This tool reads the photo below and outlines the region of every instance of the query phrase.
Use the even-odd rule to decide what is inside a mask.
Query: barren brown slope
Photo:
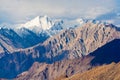
[[[114,64],[116,63],[112,63],[112,64],[100,66],[92,69],[83,73],[74,75],[70,77],[65,79],[60,79],[63,80],[120,80],[120,63]]]
[[[74,74],[79,73],[85,71],[86,71],[91,68],[91,65],[89,64],[92,58],[92,57],[90,58],[84,58],[69,60],[64,60],[56,62],[52,64],[48,64],[44,63],[35,62],[32,66],[28,71],[21,73],[23,74],[18,75],[18,77],[14,80],[31,80],[29,79],[38,80],[53,80],[57,79],[57,78],[62,76],[64,77],[68,77]]]

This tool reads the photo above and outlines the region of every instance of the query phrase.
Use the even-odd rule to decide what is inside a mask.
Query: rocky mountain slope
[[[25,33],[21,34],[25,36],[22,37],[20,36],[12,29],[5,28],[1,28],[0,31],[0,47],[1,45],[0,50],[1,51],[0,54],[5,53],[5,54],[9,54],[13,52],[18,49],[22,48],[26,48],[34,45],[38,43],[43,42],[43,40],[46,40],[44,38],[46,38],[48,37],[46,36],[45,35],[43,39],[42,37],[40,36],[38,36],[34,33],[33,32],[26,29],[23,30],[27,32]]]
[[[32,79],[38,80],[36,79],[45,80],[43,79],[52,80],[56,79],[58,80],[68,77],[69,77],[74,74],[78,74],[79,73],[84,72],[91,69],[92,68],[106,64],[110,64],[110,63],[114,62],[118,63],[120,60],[120,50],[119,52],[120,46],[119,47],[120,43],[120,39],[116,39],[106,44],[93,52],[86,56],[79,58],[68,60],[64,60],[56,62],[52,64],[39,63],[37,62],[33,64],[31,68],[27,71],[19,75],[17,79],[16,77],[16,80],[25,80],[23,79],[27,80]],[[79,80],[79,79],[74,78],[70,79],[73,80],[71,79],[75,80],[73,79]],[[83,77],[83,79],[85,78],[87,77]],[[47,72],[46,70],[47,68]],[[117,75],[119,75],[118,73]],[[85,74],[84,76],[86,76]],[[116,46],[113,46],[114,45]],[[115,72],[116,74],[116,71]]]
[[[22,48],[22,46],[23,48],[22,43],[20,43],[22,40],[12,29],[2,28],[0,30],[0,47],[1,45],[0,50],[0,54],[5,53],[10,53],[14,51],[14,50],[18,48]]]
[[[37,79],[42,80],[53,80],[58,78],[59,77],[67,77],[79,72],[82,72],[87,70],[92,67],[86,62],[89,62],[89,59],[85,60],[87,61],[82,61],[82,59],[75,59],[73,60],[65,60],[56,62],[52,64],[48,64],[44,63],[35,62],[29,70],[30,71],[23,72],[22,74],[18,75],[16,79],[14,80],[28,80],[30,79],[39,80]]]
[[[87,23],[80,27],[78,27],[74,29],[72,29],[66,30],[62,32],[58,35],[53,36],[55,37],[50,38],[43,43],[44,47],[45,46],[47,52],[46,52],[48,57],[49,56],[48,54],[52,55],[53,53],[53,56],[56,56],[57,53],[61,53],[63,51],[68,50],[69,52],[69,53],[66,57],[70,59],[77,58],[88,54],[92,52],[98,48],[102,46],[108,42],[109,42],[115,39],[120,38],[119,34],[120,34],[118,30],[115,26],[111,24],[107,25],[101,23],[101,24],[89,22],[87,22]]]
[[[95,55],[91,55],[89,54],[107,44],[115,39],[119,39],[120,37],[120,33],[118,28],[111,24],[95,23],[91,22],[87,22],[87,23],[80,27],[76,27],[75,29],[70,29],[64,30],[58,34],[48,39],[43,43],[42,44],[38,44],[35,46],[25,49],[21,49],[17,50],[11,54],[8,54],[0,59],[0,64],[2,64],[0,69],[1,74],[0,77],[3,78],[14,78],[19,74],[30,69],[27,73],[27,74],[25,72],[26,77],[24,75],[23,80],[25,77],[25,79],[28,78],[27,75],[32,77],[37,79],[41,79],[43,78],[39,75],[44,75],[43,77],[49,80],[50,79],[54,79],[62,75],[69,76],[76,73],[79,70],[80,72],[83,71],[87,70],[92,67],[91,64],[94,65],[96,65],[97,64],[95,59],[97,59],[97,54]],[[59,61],[67,59],[66,64],[62,63],[58,65],[64,65],[59,70],[59,66],[55,66],[60,62],[56,62]],[[35,70],[34,70],[32,74],[31,72],[30,74],[31,70],[36,69],[34,66],[34,62],[39,62],[35,65],[38,65],[38,69],[41,71]],[[51,72],[52,72],[55,74],[59,74],[59,76],[51,76]],[[79,68],[81,66],[85,66],[86,64],[89,65],[85,67],[80,69]],[[77,67],[76,60],[78,60],[78,68]],[[69,68],[70,64],[74,66]],[[106,61],[110,59],[106,56],[107,57]],[[73,60],[74,61],[69,62],[69,60]],[[59,73],[59,71],[64,71],[60,73]],[[111,45],[116,45],[116,43]],[[38,71],[37,73],[35,72],[34,71]],[[32,75],[36,75],[37,76],[32,76]],[[101,66],[102,64],[101,62],[101,64],[99,63]],[[53,67],[49,67],[49,65],[51,66]],[[47,76],[45,75],[49,75],[49,77]],[[101,51],[100,49],[99,53]],[[90,57],[89,56],[87,57],[88,54]],[[75,59],[75,62],[74,60],[72,59]],[[109,64],[111,62],[110,60]],[[42,67],[43,70],[41,70]],[[50,70],[50,71],[47,70],[51,69]],[[20,79],[22,79],[21,76]],[[100,59],[101,61],[101,56]],[[82,64],[84,65],[79,65]],[[32,66],[33,64],[33,67],[30,66]],[[73,72],[72,70],[73,68]]]

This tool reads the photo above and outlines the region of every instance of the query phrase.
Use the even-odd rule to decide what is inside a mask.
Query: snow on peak
[[[35,26],[40,26],[40,20],[38,19],[40,19],[38,15],[37,17],[36,17],[30,21],[29,21],[23,25],[25,26],[23,27],[29,28]]]
[[[68,20],[69,19],[52,19],[45,15],[46,16],[38,16],[33,19],[29,21],[24,24],[17,25],[15,29],[15,30],[17,33],[21,31],[20,29],[23,28],[27,29],[39,35],[42,31],[44,31],[50,34],[55,34],[61,31],[62,30],[72,28],[76,28],[74,27],[81,26],[84,22],[85,24],[85,20],[81,18]]]
[[[46,30],[50,29],[53,25],[53,23],[51,19],[49,17],[45,16],[38,16],[36,17],[30,21],[26,22],[28,23],[22,24],[21,25],[19,28],[23,28],[23,27],[33,31],[38,32],[42,30]]]
[[[22,24],[16,28],[18,29],[25,28],[30,30],[38,34],[42,31],[51,30],[49,29],[53,30],[57,30],[70,29],[68,28],[78,26],[84,23],[84,20],[80,18],[78,19],[71,20],[63,19],[64,20],[53,19],[53,20],[49,18],[49,17],[45,15],[46,16],[38,16],[33,19],[32,20],[25,23],[26,24]]]

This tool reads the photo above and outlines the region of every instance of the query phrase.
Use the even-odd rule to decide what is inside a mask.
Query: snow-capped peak
[[[36,17],[30,21],[26,22],[24,25],[24,27],[29,28],[35,26],[40,26],[40,17],[38,16]]]
[[[72,28],[76,28],[74,27],[80,26],[85,23],[85,20],[81,18],[73,19],[70,20],[66,19],[52,19],[45,15],[46,16],[38,16],[33,19],[29,21],[24,24],[17,25],[14,29],[18,34],[18,31],[20,35],[21,33],[20,32],[22,28],[26,30],[27,29],[39,35],[42,31],[44,31],[50,34],[51,36],[51,34],[55,34],[61,31],[62,30]]]
[[[33,31],[38,32],[42,30],[46,30],[50,29],[53,25],[53,23],[51,19],[49,17],[45,16],[38,16],[36,17],[30,21],[29,21],[24,24],[20,24],[22,25],[17,28],[23,28],[23,27]]]

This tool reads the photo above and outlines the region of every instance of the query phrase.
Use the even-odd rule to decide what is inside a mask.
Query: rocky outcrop
[[[44,47],[45,45],[47,56],[50,57],[56,56],[64,50],[68,50],[69,52],[69,53],[66,57],[66,58],[71,59],[77,58],[80,57],[87,55],[92,52],[98,48],[111,41],[115,39],[120,38],[120,32],[116,28],[115,26],[111,24],[107,25],[100,23],[102,24],[96,24],[89,22],[80,27],[78,27],[74,29],[72,29],[66,30],[57,35],[53,36],[55,37],[50,38],[43,43]]]

